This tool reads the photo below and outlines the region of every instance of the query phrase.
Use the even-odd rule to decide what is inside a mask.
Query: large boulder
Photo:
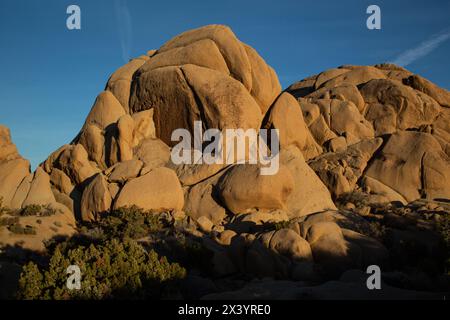
[[[207,128],[223,129],[228,128],[258,129],[263,115],[273,102],[280,92],[281,88],[275,73],[254,50],[240,42],[229,28],[221,25],[212,25],[183,33],[164,44],[157,52],[136,71],[131,85],[130,112],[133,113],[154,108],[155,127],[157,136],[168,145],[172,145],[171,136],[174,129],[185,128],[192,132],[194,120],[202,120]]]
[[[112,199],[108,186],[108,184],[105,178],[102,174],[96,174],[92,179],[88,185],[84,189],[81,200],[81,216],[84,221],[92,221],[98,218],[102,214],[108,211],[111,207]]]
[[[266,210],[286,208],[286,202],[294,187],[294,180],[287,167],[281,166],[275,175],[261,175],[259,165],[236,165],[229,169],[223,176],[218,185],[219,194],[222,201],[227,208],[235,214],[249,212],[254,209]]]
[[[314,261],[320,265],[322,273],[327,276],[334,277],[339,275],[344,271],[356,266],[360,265],[360,249],[346,241],[342,232],[338,225],[332,222],[320,222],[312,225],[308,230],[306,237],[306,239],[310,244],[314,259]]]
[[[142,176],[128,181],[120,192],[115,202],[114,207],[117,208],[135,205],[144,209],[157,211],[164,210],[182,210],[184,203],[184,197],[181,185],[174,171],[167,168],[161,167],[153,170]]]
[[[293,178],[293,188],[291,193],[287,200],[286,205],[287,211],[290,217],[298,217],[330,209],[336,209],[331,197],[330,193],[323,183],[311,168],[305,161],[299,149],[293,146],[280,151],[280,164],[286,168]]]
[[[119,101],[126,113],[129,113],[129,103],[131,82],[134,74],[149,58],[148,56],[140,56],[139,58],[133,59],[129,62],[114,72],[109,79],[106,86],[106,90],[110,91],[116,98]]]
[[[366,176],[373,178],[386,185],[402,195],[408,201],[412,201],[422,197],[433,198],[450,198],[450,190],[448,182],[450,177],[450,161],[448,157],[442,150],[440,145],[436,139],[430,134],[412,131],[402,131],[390,136],[380,153],[375,157],[366,172]]]
[[[51,189],[50,180],[49,176],[42,168],[38,167],[35,172],[29,188],[28,194],[23,203],[21,207],[25,207],[28,205],[44,205],[56,202],[55,198]]]
[[[0,185],[0,196],[2,200],[3,205],[9,207],[17,189],[24,178],[29,175],[30,171],[30,164],[27,160],[21,159],[14,159],[16,160],[4,161],[0,162],[0,181],[2,182]]]
[[[429,96],[404,85],[398,81],[385,79],[372,80],[363,85],[361,89],[361,93],[367,105],[366,117],[373,125],[377,135],[395,133],[398,129],[403,130],[417,128],[424,125],[431,124],[439,113],[441,108],[437,102]]]
[[[217,174],[188,188],[185,194],[185,204],[184,209],[185,213],[195,219],[202,217],[206,217],[215,224],[219,224],[226,217],[226,210],[217,201],[218,195],[215,187],[221,176],[221,174]]]
[[[21,183],[30,173],[30,163],[19,155],[16,146],[12,143],[10,132],[8,128],[0,125],[0,197],[3,206],[10,207],[12,206],[12,202],[17,189]]]
[[[350,146],[343,151],[339,152],[323,154],[310,162],[309,164],[329,190],[334,198],[337,198],[341,195],[353,191],[358,181],[363,174],[369,161],[377,150],[381,145],[383,141],[380,137],[373,139],[366,139]]]
[[[439,87],[428,80],[418,75],[412,75],[407,78],[403,80],[403,83],[412,87],[413,88],[426,94],[432,98],[436,101],[442,106],[450,108],[450,92],[446,90]]]
[[[12,141],[9,128],[6,127],[2,125],[0,125],[0,161],[11,160],[21,157],[19,155],[16,147]]]
[[[302,152],[306,160],[313,158],[320,154],[322,151],[321,147],[316,143],[309,130],[304,120],[301,108],[295,98],[291,94],[284,92],[276,100],[269,110],[264,126],[268,129],[279,129],[279,134],[280,146],[283,148],[292,145],[298,147]]]

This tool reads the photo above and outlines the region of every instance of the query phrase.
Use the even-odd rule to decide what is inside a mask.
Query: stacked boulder
[[[448,182],[450,175],[450,110],[449,106],[450,94],[447,90],[438,87],[429,81],[398,66],[390,64],[382,64],[373,66],[344,66],[326,71],[291,85],[287,90],[297,98],[300,105],[307,125],[317,143],[327,152],[313,159],[309,163],[329,189],[335,198],[345,193],[352,192],[359,186],[370,190],[376,201],[398,201],[405,204],[420,198],[432,199],[448,199],[450,195],[450,186]]]
[[[136,205],[148,210],[183,210],[194,219],[205,217],[219,226],[227,216],[258,211],[268,213],[280,209],[290,218],[335,208],[329,192],[305,161],[321,153],[321,149],[309,131],[297,102],[292,95],[282,92],[276,73],[264,61],[253,48],[239,41],[229,28],[221,25],[211,25],[178,35],[157,50],[153,50],[118,69],[109,79],[105,91],[99,94],[80,132],[71,144],[64,146],[52,154],[40,167],[50,176],[53,193],[59,202],[69,206],[81,220],[94,220],[113,208]],[[274,176],[261,176],[258,165],[237,164],[173,164],[170,157],[171,149],[175,143],[170,139],[175,129],[186,129],[194,135],[194,121],[202,121],[203,129],[249,129],[274,128],[280,131],[280,168]]]
[[[15,222],[8,227],[0,228],[0,245],[13,247],[18,245],[24,248],[40,251],[44,250],[44,242],[56,236],[71,236],[75,231],[75,218],[73,212],[63,204],[57,201],[51,188],[50,176],[40,167],[34,173],[30,173],[30,162],[21,157],[11,139],[9,129],[0,125],[0,207],[3,219]],[[33,231],[33,235],[25,235],[23,231],[15,232],[12,226],[18,229],[26,228]],[[48,213],[41,216],[39,211],[43,209]],[[26,214],[21,213],[25,210]]]

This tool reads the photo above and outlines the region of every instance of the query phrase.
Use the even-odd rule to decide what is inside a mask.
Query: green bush
[[[101,229],[101,232],[109,238],[114,238],[125,239],[129,238],[134,239],[138,239],[146,236],[152,233],[162,230],[163,226],[164,226],[160,215],[150,211],[146,211],[136,206],[129,207],[124,207],[112,211],[107,215],[99,220],[98,222],[85,226],[84,230],[95,227]]]
[[[19,282],[18,298],[23,299],[104,299],[125,298],[129,299],[144,298],[174,298],[168,295],[171,289],[176,288],[178,281],[186,276],[186,270],[177,264],[169,263],[165,257],[160,257],[152,249],[148,252],[137,242],[131,239],[123,241],[113,239],[97,245],[79,246],[72,248],[69,243],[58,244],[53,252],[48,266],[39,268],[35,263],[31,262],[24,267]],[[69,290],[66,286],[67,277],[66,270],[69,265],[78,265],[81,271],[81,290]]]
[[[23,216],[43,216],[43,217],[47,216],[51,216],[55,214],[56,214],[56,210],[48,205],[39,205],[34,204],[26,206],[18,212],[18,215]]]
[[[10,225],[9,224],[8,229],[9,231],[15,234],[34,235],[36,234],[36,230],[35,227],[31,226],[28,225],[24,227],[18,222],[15,223]]]
[[[336,204],[338,208],[343,209],[348,202],[352,203],[358,208],[364,207],[368,205],[369,203],[369,199],[368,195],[360,191],[351,191],[353,192],[349,192],[341,194],[336,200]]]
[[[276,231],[288,228],[290,227],[291,223],[288,219],[287,221],[282,221],[274,223],[274,228]]]
[[[4,218],[0,218],[0,226],[4,226],[8,227],[15,224],[19,222],[19,218],[17,217],[2,217]]]
[[[35,216],[39,214],[42,208],[40,205],[29,205],[25,207],[19,212],[20,217],[21,216]]]
[[[6,207],[3,206],[3,197],[0,197],[0,216],[4,215],[5,214],[10,214],[10,209]]]

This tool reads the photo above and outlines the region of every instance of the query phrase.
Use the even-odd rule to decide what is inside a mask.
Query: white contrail
[[[115,10],[118,23],[119,34],[122,52],[122,56],[124,60],[124,62],[128,62],[130,58],[131,51],[132,28],[131,19],[130,12],[129,12],[126,0],[115,0]]]
[[[429,54],[443,43],[450,38],[450,30],[446,29],[424,41],[414,48],[407,50],[399,55],[392,63],[402,66],[406,66],[410,64],[416,60],[421,58]]]

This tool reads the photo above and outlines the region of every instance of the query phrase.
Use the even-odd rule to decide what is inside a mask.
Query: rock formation
[[[111,210],[134,205],[153,212],[185,212],[189,219],[197,222],[206,247],[212,251],[216,275],[225,276],[239,271],[257,276],[311,281],[339,277],[345,270],[385,263],[389,255],[384,245],[366,234],[371,225],[351,210],[338,210],[335,203],[352,192],[363,192],[369,203],[384,204],[398,202],[406,205],[419,199],[430,201],[450,198],[450,93],[406,69],[390,64],[370,66],[343,66],[325,71],[293,84],[283,92],[275,72],[254,49],[240,41],[227,26],[211,25],[179,34],[159,48],[131,61],[114,72],[97,98],[79,133],[72,142],[56,150],[31,174],[28,161],[19,156],[7,128],[0,126],[0,196],[4,207],[21,210],[33,205],[56,207],[57,213],[44,218],[22,217],[23,223],[37,228],[35,238],[23,242],[25,236],[14,238],[9,230],[0,227],[0,243],[42,249],[43,242],[54,235],[75,233],[75,221],[98,221]],[[202,121],[203,129],[279,129],[279,171],[274,175],[260,175],[259,166],[254,164],[176,164],[171,161],[172,131],[182,128],[194,133],[194,121]],[[277,230],[264,230],[264,225],[282,223]],[[349,209],[360,205],[349,201]],[[51,226],[55,224],[62,226],[57,230]]]

